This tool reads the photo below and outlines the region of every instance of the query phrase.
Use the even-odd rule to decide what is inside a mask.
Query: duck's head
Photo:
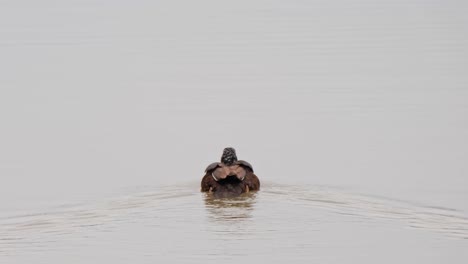
[[[221,157],[221,162],[228,166],[230,166],[234,164],[238,160],[236,154],[235,149],[231,147],[228,147],[223,150],[223,153]]]

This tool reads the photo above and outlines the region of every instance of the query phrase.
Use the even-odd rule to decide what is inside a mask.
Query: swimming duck
[[[219,197],[229,197],[238,195],[252,191],[256,191],[260,189],[260,182],[258,178],[255,174],[251,164],[242,160],[238,160],[235,149],[231,147],[227,147],[223,151],[220,162],[216,162],[211,164],[206,168],[204,177],[202,178],[201,185],[201,192],[209,192],[214,194]]]

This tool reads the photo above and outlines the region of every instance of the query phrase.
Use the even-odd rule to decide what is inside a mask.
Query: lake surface
[[[468,4],[461,1],[160,1],[24,1],[0,1],[0,211],[0,263],[264,263],[464,263],[468,262],[468,52]],[[224,147],[235,147],[239,158],[251,162],[262,183],[261,191],[233,199],[216,199],[199,192],[199,182],[207,165],[219,159]]]

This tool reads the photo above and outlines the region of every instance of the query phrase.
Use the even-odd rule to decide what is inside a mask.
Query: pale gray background
[[[252,163],[267,189],[258,202],[268,200],[268,185],[327,186],[374,197],[381,197],[452,210],[466,219],[468,210],[468,5],[466,1],[197,1],[95,1],[9,0],[0,2],[0,189],[0,216],[46,211],[64,204],[86,201],[92,204],[129,190],[179,185],[196,192],[205,166],[218,159],[224,147],[235,146],[239,157]],[[466,238],[448,246],[453,262],[465,263]],[[425,244],[412,253],[415,261],[438,246]],[[326,262],[332,253],[340,255],[340,245],[332,245],[330,253],[319,254],[317,259]],[[77,258],[91,256],[86,263],[100,260],[85,249]],[[381,226],[376,228],[384,237],[396,234]],[[345,260],[357,255],[347,250],[341,254]],[[394,238],[395,244],[414,235],[405,232],[405,238]],[[293,215],[284,214],[282,219],[286,225]],[[276,212],[271,208],[264,216],[271,218]],[[165,243],[155,237],[147,243]],[[372,254],[378,258],[383,253],[376,250]],[[51,261],[48,250],[44,262]],[[202,196],[189,199],[201,202]],[[255,238],[247,241],[261,245]],[[131,250],[132,246],[124,243],[124,248]],[[149,254],[148,261],[158,261]],[[122,232],[123,238],[133,232]],[[325,240],[330,234],[321,233]],[[201,206],[195,212],[206,210]],[[211,246],[208,238],[204,245]]]

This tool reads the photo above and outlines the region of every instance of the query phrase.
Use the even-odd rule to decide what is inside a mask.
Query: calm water
[[[80,1],[0,1],[0,221],[0,263],[236,263],[240,262],[297,263],[466,263],[468,259],[468,63],[468,5],[462,1],[236,1]],[[199,182],[207,165],[219,158],[224,147],[235,146],[239,157],[252,163],[262,183],[262,191],[234,199],[216,200],[199,192]]]

